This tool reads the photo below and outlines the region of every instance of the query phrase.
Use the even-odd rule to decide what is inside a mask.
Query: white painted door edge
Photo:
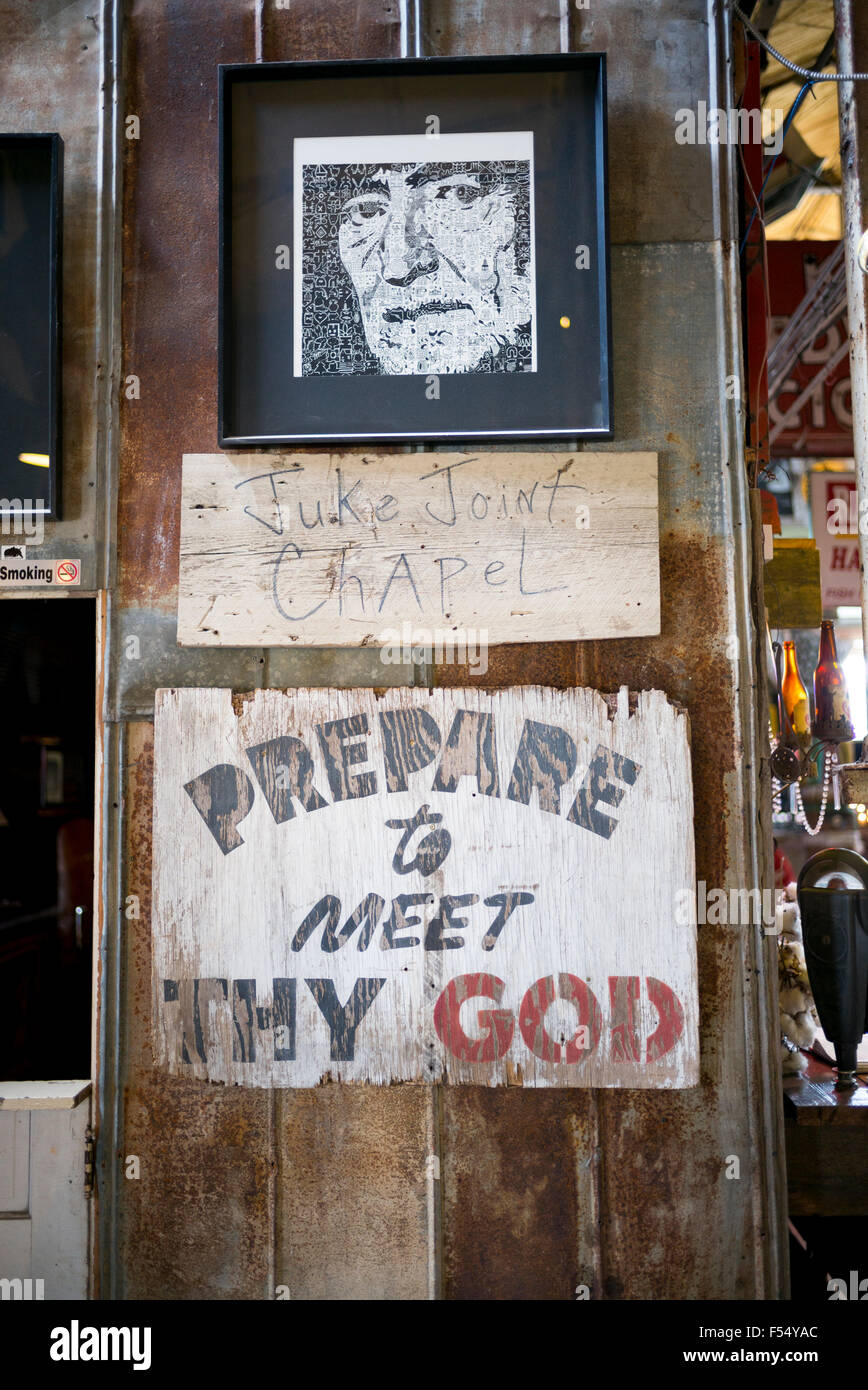
[[[0,1082],[0,1110],[26,1110],[73,1109],[90,1094],[92,1083],[89,1079],[45,1081],[12,1081]]]

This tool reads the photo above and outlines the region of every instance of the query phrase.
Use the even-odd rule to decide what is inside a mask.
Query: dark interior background
[[[50,137],[22,139],[0,136],[0,373],[0,498],[51,501],[50,477],[53,460],[52,275],[52,142]],[[45,454],[52,460],[49,469],[19,461],[22,453]]]
[[[0,709],[3,715],[0,760],[0,1079],[73,1079],[90,1075],[90,1047],[95,687],[95,605],[88,599],[3,599],[0,603]]]

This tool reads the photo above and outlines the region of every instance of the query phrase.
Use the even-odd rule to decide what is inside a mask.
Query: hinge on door
[[[92,1198],[94,1190],[94,1136],[92,1127],[88,1125],[85,1131],[84,1162],[84,1192],[86,1198]]]

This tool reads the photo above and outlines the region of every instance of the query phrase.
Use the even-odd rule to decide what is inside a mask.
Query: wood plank
[[[178,640],[188,646],[378,645],[387,665],[402,661],[389,653],[399,640],[402,649],[447,643],[466,634],[489,643],[652,635],[660,632],[657,456],[650,453],[530,453],[354,454],[265,456],[196,454],[184,456]]]
[[[40,1109],[31,1115],[31,1254],[33,1275],[44,1280],[46,1299],[83,1301],[87,1296],[88,1272],[88,1201],[84,1192],[84,1158],[85,1132],[91,1118],[91,1107],[88,1101],[72,1110],[59,1113]]]
[[[30,1119],[26,1112],[18,1112],[14,1114],[0,1116],[0,1218],[27,1216],[29,1209],[30,1177]]]
[[[809,1055],[807,1070],[802,1074],[783,1077],[784,1115],[800,1125],[868,1125],[868,1085],[860,1076],[854,1089],[836,1090],[836,1070]]]
[[[91,1080],[73,1080],[69,1081],[9,1081],[0,1083],[0,1110],[40,1110],[73,1109],[90,1094]]]
[[[790,1215],[868,1216],[868,1185],[865,1180],[868,1169],[868,1128],[861,1126],[802,1125],[788,1118],[785,1123],[789,1203]]]
[[[493,694],[477,691],[262,690],[234,700],[227,690],[190,689],[158,691],[155,718],[154,905],[154,1014],[160,1063],[174,1074],[258,1086],[314,1086],[329,1078],[387,1084],[398,1079],[540,1086],[690,1087],[698,1076],[695,912],[673,912],[674,884],[691,900],[694,877],[691,779],[686,719],[660,692],[641,692],[632,715],[626,688],[610,704],[594,691],[523,687]]]
[[[2,1225],[0,1247],[0,1278],[19,1279],[34,1279],[31,1252],[32,1220],[27,1218],[4,1221]],[[41,1277],[37,1272],[35,1278]]]

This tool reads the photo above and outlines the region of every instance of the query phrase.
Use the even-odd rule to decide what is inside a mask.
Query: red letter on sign
[[[575,1064],[594,1051],[599,1040],[602,1024],[602,1016],[596,997],[582,979],[569,974],[561,974],[538,980],[525,994],[519,1013],[519,1024],[523,1039],[530,1050],[543,1060],[558,1063],[562,1058],[562,1045],[554,1041],[546,1030],[544,1020],[547,1009],[559,997],[572,1003],[577,1010],[579,1027],[587,1030],[588,1040],[586,1046],[578,1046],[575,1041],[576,1033],[563,1047],[563,1058],[567,1064]]]
[[[677,997],[669,987],[659,980],[652,977],[646,977],[646,986],[649,999],[659,1014],[659,1023],[654,1033],[648,1038],[646,1046],[646,1063],[655,1061],[672,1049],[682,1034],[684,1025],[684,1016],[681,1004]]]
[[[487,1036],[472,1040],[463,1031],[460,1021],[460,1006],[470,998],[481,996],[499,1002],[505,987],[503,981],[491,975],[480,973],[460,976],[450,981],[438,999],[434,1009],[434,1024],[439,1037],[452,1054],[461,1060],[472,1062],[489,1062],[497,1060],[508,1052],[514,1032],[514,1019],[511,1010],[480,1010],[477,1015],[480,1028],[487,1030]]]

